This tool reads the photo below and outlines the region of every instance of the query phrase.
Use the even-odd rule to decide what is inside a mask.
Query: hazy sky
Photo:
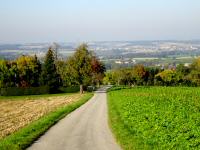
[[[101,41],[132,40],[163,40],[168,39],[185,40],[200,39],[200,0],[0,0],[0,43],[38,42],[64,42]]]

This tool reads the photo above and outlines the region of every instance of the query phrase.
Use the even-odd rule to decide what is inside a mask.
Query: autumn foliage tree
[[[139,64],[135,66],[134,65],[133,71],[133,75],[135,79],[135,81],[138,83],[136,84],[143,85],[148,79],[148,73],[145,69],[143,65]]]
[[[170,69],[166,70],[165,70],[157,74],[155,77],[156,82],[159,83],[159,81],[161,85],[167,85],[165,86],[174,85],[178,85],[178,84],[181,79],[181,75],[179,74],[174,70],[168,70]]]
[[[39,85],[39,79],[41,71],[41,65],[39,61],[36,56],[37,55],[33,56],[28,56],[22,55],[24,56],[19,57],[16,61],[18,71],[20,79],[20,86],[24,87],[37,86]]]
[[[99,88],[99,86],[105,75],[104,76],[105,69],[106,71],[104,64],[100,62],[96,56],[93,56],[91,61],[92,73],[92,82],[93,84],[98,86]]]

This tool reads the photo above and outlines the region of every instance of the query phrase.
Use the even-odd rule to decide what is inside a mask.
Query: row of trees
[[[56,92],[59,86],[67,86],[80,85],[81,94],[83,91],[83,86],[91,85],[91,84],[95,85],[99,85],[102,81],[104,76],[105,69],[104,65],[100,62],[94,54],[88,50],[87,44],[81,44],[76,50],[75,54],[71,57],[64,61],[57,59],[57,51],[51,48],[50,47],[46,55],[44,62],[40,62],[36,56],[21,56],[15,60],[10,61],[4,60],[0,60],[0,87],[36,87],[45,85],[50,87],[51,92]]]
[[[104,84],[123,85],[163,85],[167,86],[174,85],[200,86],[200,58],[195,59],[191,65],[187,67],[181,64],[173,69],[168,69],[164,70],[159,68],[153,67],[145,67],[140,64],[136,65],[132,68],[126,68],[115,70],[109,71],[104,74],[105,70],[105,67],[92,52],[88,50],[88,46],[86,44],[82,44],[77,48],[75,53],[65,61],[57,59],[57,50],[50,48],[46,54],[44,62],[39,61],[36,55],[34,56],[21,56],[15,60],[10,61],[6,60],[0,60],[0,88],[7,87],[33,87],[46,86],[50,87],[50,92],[56,92],[60,86],[69,86],[80,85],[80,92],[83,93],[83,86],[94,85],[99,86],[103,81]]]
[[[200,84],[200,58],[196,58],[191,65],[187,67],[182,64],[178,65],[176,68],[170,69],[166,69],[166,70],[155,67],[143,67],[145,66],[139,64],[134,66],[133,68],[126,68],[115,70],[110,71],[106,73],[106,75],[104,79],[104,83],[106,84],[121,85],[154,85],[175,86],[183,85],[188,86],[199,86]]]
[[[41,64],[35,55],[33,58],[32,56],[22,56],[13,61],[0,60],[0,87],[15,87],[13,86],[21,87],[34,86],[38,86],[39,84],[39,76],[41,72]]]

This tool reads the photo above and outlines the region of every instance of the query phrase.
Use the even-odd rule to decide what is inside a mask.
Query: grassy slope
[[[56,123],[61,119],[74,110],[89,100],[93,95],[92,93],[88,93],[78,101],[65,107],[57,109],[57,110],[47,115],[36,121],[35,121],[27,126],[1,140],[0,141],[0,149],[3,150],[21,150],[26,148],[29,146],[37,139],[43,134],[52,126]]]
[[[112,91],[108,93],[109,116],[110,120],[110,125],[115,135],[117,140],[125,150],[128,149],[132,150],[137,149],[200,149],[200,95],[200,89],[196,88],[164,87],[153,87],[149,88],[141,87],[136,88],[120,90],[116,91]]]

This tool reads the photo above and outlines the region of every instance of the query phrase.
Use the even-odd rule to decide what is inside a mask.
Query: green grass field
[[[108,98],[110,125],[115,135],[117,140],[121,145],[124,150],[153,149],[165,150],[170,149],[178,149],[182,150],[187,149],[200,149],[200,88],[188,87],[138,87],[130,89],[124,89],[113,91],[108,92]]]

